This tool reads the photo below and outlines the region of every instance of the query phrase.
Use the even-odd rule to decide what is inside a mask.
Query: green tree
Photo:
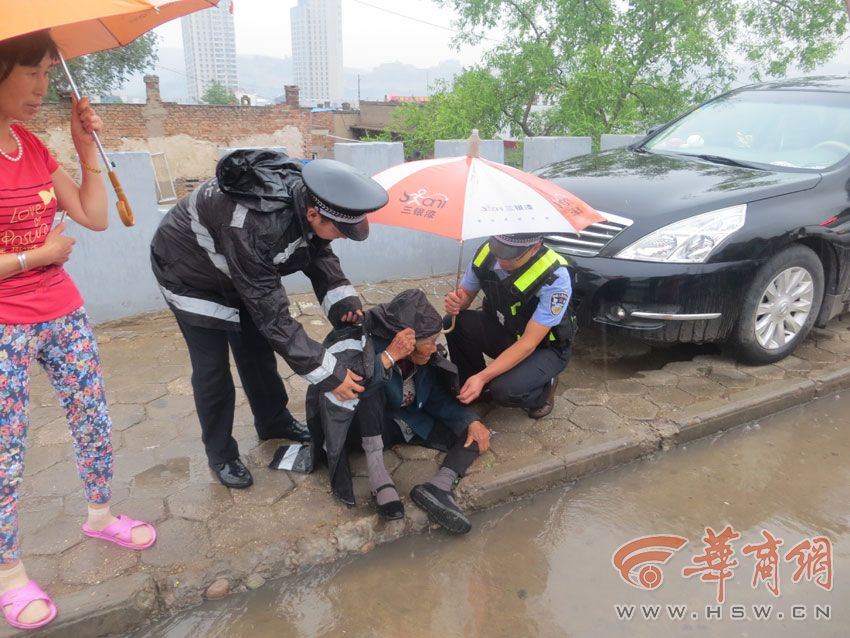
[[[402,104],[394,113],[393,133],[403,139],[408,158],[416,156],[425,157],[432,155],[435,139],[458,139],[468,137],[472,128],[478,128],[481,138],[493,137],[499,130],[503,119],[498,97],[499,83],[486,69],[474,69],[467,71],[455,78],[451,85],[442,81],[438,82],[437,89],[428,102],[422,104],[412,103]]]
[[[201,103],[212,105],[237,105],[239,102],[235,95],[229,91],[221,84],[217,81],[213,81],[210,87],[200,99]]]
[[[459,17],[457,44],[479,44],[492,29],[508,35],[488,49],[480,64],[458,76],[450,87],[443,87],[423,111],[402,110],[399,126],[406,142],[425,147],[430,140],[446,136],[465,137],[474,126],[485,136],[504,127],[517,136],[548,135],[598,135],[602,133],[640,131],[670,119],[684,109],[729,87],[733,80],[747,74],[754,80],[783,76],[792,65],[805,71],[834,56],[849,28],[844,0],[438,0],[437,4],[454,9]]]
[[[83,95],[96,96],[105,95],[122,87],[130,75],[152,68],[158,58],[156,50],[157,36],[151,32],[142,36],[126,46],[76,58],[67,62],[74,80]],[[50,97],[55,100],[59,95],[67,93],[70,88],[61,67],[57,65],[51,74]]]

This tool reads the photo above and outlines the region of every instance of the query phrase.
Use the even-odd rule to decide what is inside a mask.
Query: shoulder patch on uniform
[[[550,312],[554,315],[559,315],[567,304],[568,298],[567,294],[562,292],[555,292],[551,294],[550,303]]]

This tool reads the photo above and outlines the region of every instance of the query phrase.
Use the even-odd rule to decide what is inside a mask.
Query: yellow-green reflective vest
[[[522,335],[528,322],[532,317],[539,301],[536,295],[542,286],[555,280],[555,270],[568,264],[567,260],[552,249],[544,248],[538,251],[527,263],[504,279],[500,279],[493,269],[495,258],[490,252],[489,243],[485,241],[473,258],[472,269],[480,281],[484,295],[483,310],[494,317],[518,338]],[[569,303],[564,310],[564,314],[560,324],[552,328],[547,339],[540,343],[542,347],[553,346],[567,347],[576,333],[576,320],[573,304]]]

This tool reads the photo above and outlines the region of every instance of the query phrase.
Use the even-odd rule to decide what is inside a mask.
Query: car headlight
[[[691,217],[664,227],[638,240],[615,255],[616,258],[632,260],[678,263],[704,263],[713,250],[732,234],[741,228],[745,222],[747,205],[740,204]]]

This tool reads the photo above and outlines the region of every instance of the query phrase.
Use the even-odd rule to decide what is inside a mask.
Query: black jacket
[[[401,293],[391,302],[379,305],[366,312],[363,326],[353,326],[335,330],[326,338],[325,343],[347,367],[362,376],[368,392],[387,393],[385,409],[406,421],[419,436],[417,443],[433,446],[426,438],[435,419],[439,419],[458,436],[463,436],[470,422],[478,418],[476,414],[457,402],[458,380],[457,368],[439,351],[432,356],[421,376],[427,385],[417,384],[417,403],[409,408],[398,409],[401,399],[401,379],[396,367],[385,370],[378,354],[399,330],[408,327],[413,327],[419,337],[426,337],[440,331],[443,320],[430,304],[422,291],[410,289]],[[313,387],[308,389],[306,403],[307,419],[313,441],[314,455],[327,458],[331,491],[347,505],[355,505],[352,480],[347,451],[349,446],[359,444],[359,436],[352,436],[351,425],[355,418],[384,420],[385,414],[363,414],[359,400],[339,401],[330,392],[322,393]],[[435,406],[441,399],[449,405]]]
[[[316,295],[333,326],[347,312],[362,308],[356,292],[344,275],[328,241],[313,236],[306,218],[306,192],[301,177],[301,163],[281,153],[264,150],[234,151],[219,162],[215,177],[206,181],[165,215],[151,243],[152,269],[167,303],[179,318],[194,326],[238,331],[240,311],[247,311],[261,332],[292,369],[323,392],[337,387],[345,379],[345,367],[321,345],[310,338],[289,312],[289,299],[280,278],[300,270],[310,279]]]

